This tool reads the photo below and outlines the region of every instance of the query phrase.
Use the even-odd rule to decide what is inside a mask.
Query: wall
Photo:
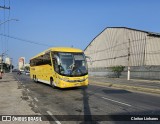
[[[141,79],[156,80],[160,80],[160,66],[133,66],[135,67],[131,67],[131,79]],[[89,69],[89,76],[100,76],[104,77],[115,78],[116,76],[114,72],[112,72],[112,70],[108,68],[95,68],[93,69]],[[121,74],[120,78],[126,78],[127,80],[127,68],[126,66],[124,70]]]
[[[160,80],[160,66],[141,66],[137,67],[131,67],[131,79],[134,78],[132,79],[136,78],[141,79],[156,80]],[[125,68],[125,69],[121,74],[121,78],[127,77],[127,68]]]

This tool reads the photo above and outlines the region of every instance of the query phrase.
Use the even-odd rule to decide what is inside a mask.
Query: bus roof
[[[48,49],[52,51],[66,52],[84,52],[81,50],[76,48],[66,47],[55,47]]]
[[[42,52],[31,58],[32,59],[33,59],[45,54],[47,52],[53,51],[60,52],[78,52],[76,53],[80,52],[78,53],[83,52],[81,49],[74,48],[68,47],[53,47],[51,48],[50,48]]]

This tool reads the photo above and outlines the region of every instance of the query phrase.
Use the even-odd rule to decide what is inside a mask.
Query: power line
[[[9,14],[10,12],[10,0],[9,1],[9,5],[6,6],[6,0],[3,0],[3,5],[1,6],[0,4],[0,11],[2,8],[3,12],[3,19],[1,19],[5,21],[6,19],[6,10],[9,10]],[[2,40],[2,36],[1,38],[2,44],[2,49],[1,47],[2,51],[2,52],[8,50],[8,41],[5,36]],[[0,31],[2,31],[5,35],[6,31],[6,24],[4,24],[1,29]],[[8,24],[8,33],[9,31],[9,22]],[[7,8],[7,6],[8,6],[8,7]],[[9,16],[8,17],[9,19]],[[1,26],[0,25],[0,27],[1,27]]]
[[[24,39],[13,36],[8,35],[4,34],[0,34],[2,36],[10,38],[21,41],[33,44],[38,45],[44,46],[51,47],[51,45],[41,43],[37,42],[36,42],[29,40]]]
[[[93,62],[100,61],[109,60],[113,59],[114,60],[118,58],[121,58],[128,57],[128,55],[121,55],[123,56],[119,56],[110,58],[101,59],[97,60],[93,60]]]
[[[3,10],[7,9],[10,10],[10,4],[9,7],[6,7],[5,2],[5,0],[4,1],[4,6],[0,6],[0,9],[5,9]]]

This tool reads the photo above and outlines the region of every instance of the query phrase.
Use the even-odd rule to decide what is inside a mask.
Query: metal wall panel
[[[146,61],[146,65],[160,65],[160,38],[156,38],[154,37],[148,36],[147,40],[146,49],[146,57],[145,55]]]
[[[124,66],[128,66],[128,62],[130,66],[134,66],[151,65],[160,65],[160,59],[159,55],[160,51],[160,38],[148,36],[147,37],[148,33],[144,31],[135,30],[127,28],[107,28],[93,40],[85,50],[86,55],[91,57],[93,61],[93,65],[89,65],[89,68],[99,68],[115,66],[120,65]],[[130,53],[129,62],[128,59],[128,53]]]

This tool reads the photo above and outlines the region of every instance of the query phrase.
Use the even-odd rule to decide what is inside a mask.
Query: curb
[[[92,80],[89,80],[93,83],[89,83],[92,85],[103,86],[117,88],[129,90],[139,91],[144,92],[151,93],[160,94],[160,90],[158,89],[147,88],[134,86],[123,85],[115,84],[107,82],[96,82]]]

